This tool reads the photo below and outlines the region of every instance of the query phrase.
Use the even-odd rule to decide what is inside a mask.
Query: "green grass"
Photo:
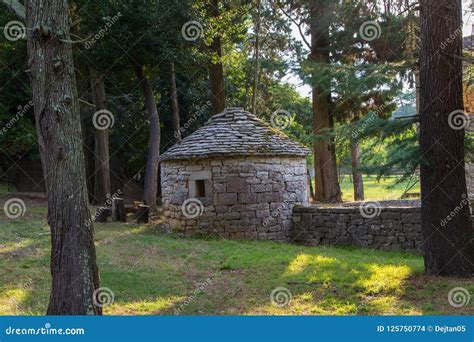
[[[8,184],[3,182],[0,182],[0,196],[6,194],[6,193],[15,191],[14,188],[14,187],[11,183],[10,185],[10,189],[8,188]]]
[[[448,304],[447,295],[451,288],[461,286],[474,292],[474,280],[424,277],[422,257],[404,253],[376,251],[352,248],[310,247],[259,241],[230,241],[215,239],[192,239],[164,233],[159,225],[118,224],[109,223],[95,225],[98,260],[101,276],[101,286],[110,288],[115,294],[115,303],[105,308],[105,314],[173,314],[178,310],[183,314],[239,314],[301,314],[305,315],[324,314],[474,314],[474,304],[456,310]],[[50,284],[49,265],[49,231],[45,220],[46,208],[37,204],[27,203],[27,211],[24,217],[12,220],[0,215],[1,232],[0,237],[0,314],[45,314]],[[271,305],[270,294],[277,286],[290,289],[293,298],[288,306],[281,308]]]
[[[392,176],[383,178],[379,180],[374,176],[364,176],[363,178],[365,198],[367,200],[393,200],[400,199],[400,196],[404,193],[407,188],[413,184],[414,180],[406,181],[396,184],[396,181],[400,178],[397,176]],[[353,201],[353,185],[348,175],[344,176],[340,185],[344,201]],[[418,182],[414,187],[409,190],[408,193],[420,193]]]

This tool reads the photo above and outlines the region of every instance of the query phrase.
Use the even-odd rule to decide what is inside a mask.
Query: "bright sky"
[[[463,12],[463,37],[468,36],[474,34],[472,27],[474,23],[474,17],[471,9],[469,5],[473,0],[462,0]],[[298,91],[302,96],[310,98],[311,96],[311,87],[303,83],[299,77],[293,74],[288,76],[284,80],[291,84],[295,85]],[[301,41],[304,46],[305,45],[302,39],[298,30],[297,26],[293,24],[293,36],[297,39]],[[308,36],[307,38],[308,42],[310,39]]]

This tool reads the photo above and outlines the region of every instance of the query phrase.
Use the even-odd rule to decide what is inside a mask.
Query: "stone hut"
[[[240,108],[227,108],[224,112],[214,116],[202,127],[172,147],[161,156],[161,176],[164,216],[168,225],[174,230],[183,232],[187,235],[198,234],[211,234],[230,239],[251,239],[287,241],[291,238],[292,210],[295,204],[307,205],[309,189],[305,157],[310,151],[250,113]]]

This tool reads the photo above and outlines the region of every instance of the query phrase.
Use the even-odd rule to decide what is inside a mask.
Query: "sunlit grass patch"
[[[410,267],[406,265],[390,265],[370,264],[368,267],[368,276],[361,279],[357,284],[364,288],[364,292],[370,295],[382,293],[396,293],[399,295],[403,293],[403,288],[404,282],[406,282],[411,273]]]

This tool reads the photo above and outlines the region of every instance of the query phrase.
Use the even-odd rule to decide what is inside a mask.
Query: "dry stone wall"
[[[196,234],[212,234],[231,239],[252,239],[282,241],[289,241],[291,237],[292,211],[294,204],[308,205],[308,183],[306,162],[303,157],[292,158],[284,157],[236,157],[220,159],[179,160],[163,160],[161,167],[162,191],[164,214],[167,223],[174,230],[181,231],[187,235]],[[197,198],[196,202],[192,197],[193,179],[202,175],[205,179],[205,196]]]
[[[390,250],[418,251],[422,241],[421,228],[421,214],[420,207],[381,207],[368,214],[358,207],[348,207],[326,208],[313,206],[309,207],[295,206],[293,214],[293,241],[311,245],[353,245],[363,247]]]

